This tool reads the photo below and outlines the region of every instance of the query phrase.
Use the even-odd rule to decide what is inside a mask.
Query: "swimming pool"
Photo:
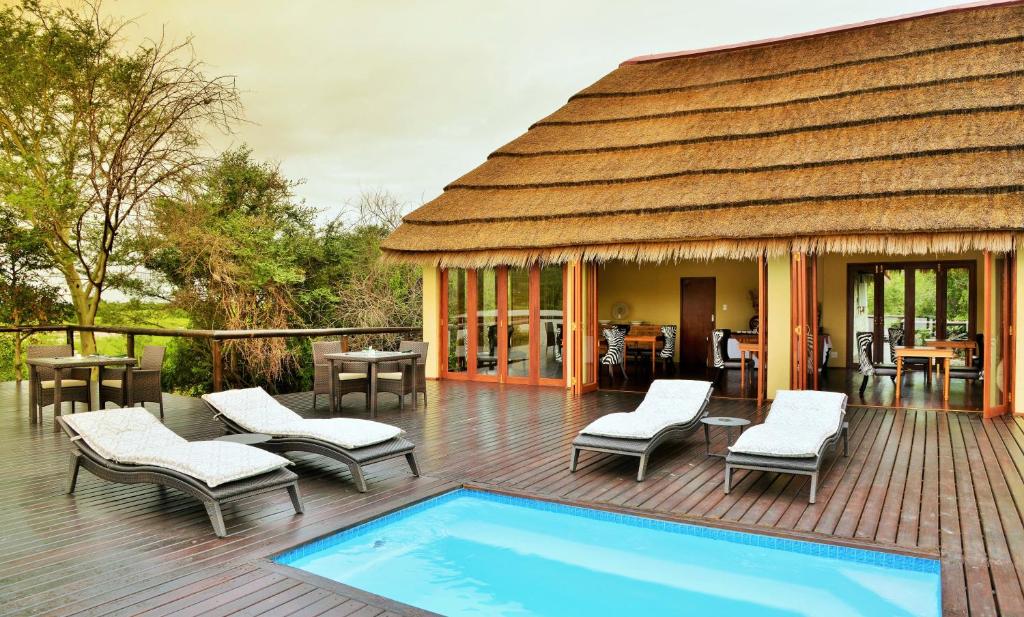
[[[545,616],[646,614],[667,615],[826,615],[833,617],[860,615],[940,616],[939,562],[935,560],[688,525],[466,489],[458,489],[284,553],[275,561],[442,615],[541,615]]]

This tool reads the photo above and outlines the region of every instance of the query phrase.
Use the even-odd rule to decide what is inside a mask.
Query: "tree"
[[[0,210],[0,322],[14,327],[60,321],[68,317],[69,307],[61,297],[59,288],[49,283],[47,276],[52,270],[52,264],[47,257],[43,242],[34,231],[20,227],[9,211]],[[15,332],[14,337],[14,378],[20,382],[23,378],[23,344],[30,334]]]
[[[240,112],[238,93],[231,77],[208,77],[190,51],[189,43],[170,44],[162,40],[147,42],[127,51],[120,36],[125,23],[103,18],[97,4],[87,5],[85,12],[45,6],[37,0],[24,0],[20,6],[0,10],[0,198],[12,207],[22,222],[36,232],[56,270],[62,274],[79,324],[92,325],[111,270],[126,239],[146,231],[153,202],[174,192],[179,184],[205,161],[198,153],[202,132],[213,126],[228,131]],[[87,353],[96,350],[94,338],[83,333],[83,348]]]
[[[309,244],[314,235],[313,210],[296,201],[291,193],[295,183],[286,180],[276,166],[254,161],[248,148],[240,148],[226,153],[182,185],[178,195],[156,201],[154,211],[155,245],[147,250],[146,268],[162,274],[174,288],[173,302],[187,311],[196,327],[215,329],[289,328],[300,324],[295,296],[306,276],[295,247]],[[227,349],[229,376],[236,383],[254,380],[276,382],[293,363],[286,340],[277,338],[232,341]]]

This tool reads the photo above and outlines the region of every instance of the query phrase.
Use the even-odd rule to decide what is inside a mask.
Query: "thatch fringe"
[[[1008,252],[1013,250],[1015,245],[1015,234],[1011,232],[972,232],[967,233],[879,234],[821,236],[810,236],[794,238],[792,242],[792,251],[820,254],[856,254],[911,255],[956,254],[974,251]]]
[[[683,261],[752,260],[760,255],[775,257],[792,252],[803,252],[817,254],[869,254],[902,255],[953,254],[976,251],[1010,252],[1015,246],[1015,235],[1009,232],[991,233],[877,234],[799,237],[790,239],[709,240],[705,241],[621,244],[553,247],[544,249],[522,248],[448,252],[422,252],[385,249],[384,258],[389,261],[445,268],[488,268],[500,266],[519,267],[568,263],[576,260],[600,263],[613,260],[645,264],[659,264]]]

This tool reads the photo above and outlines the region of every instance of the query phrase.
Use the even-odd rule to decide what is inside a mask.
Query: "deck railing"
[[[422,335],[422,328],[414,327],[342,328],[253,329],[249,330],[224,330],[178,329],[123,326],[90,326],[70,324],[60,325],[40,325],[16,327],[0,327],[0,333],[12,333],[29,334],[53,332],[65,332],[68,344],[74,349],[74,333],[79,332],[122,334],[126,336],[126,351],[129,356],[135,356],[135,336],[178,337],[210,340],[213,371],[213,391],[221,391],[223,384],[223,370],[222,347],[224,341],[243,339],[268,338],[300,338],[339,337],[343,352],[348,350],[350,337],[362,335]]]

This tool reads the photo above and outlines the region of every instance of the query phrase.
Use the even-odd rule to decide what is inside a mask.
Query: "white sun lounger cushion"
[[[204,399],[223,415],[248,431],[267,434],[277,437],[304,437],[320,439],[347,449],[354,449],[381,443],[403,435],[404,431],[397,427],[368,420],[345,418],[319,419],[305,419],[284,406],[261,388],[253,388],[232,390],[203,395]]]
[[[788,458],[807,458],[816,456],[824,442],[840,430],[846,403],[846,395],[840,393],[809,391],[779,391],[764,423],[744,431],[733,445],[728,448],[731,452],[764,456]]]
[[[644,399],[635,411],[630,413],[613,413],[599,418],[580,431],[581,434],[632,439],[649,439],[665,428],[675,424],[684,424],[693,420],[703,409],[712,389],[711,382],[688,380],[656,380],[652,384]]]
[[[289,465],[290,461],[275,454],[242,444],[214,441],[188,442],[166,427],[146,410],[133,408],[91,412],[64,416],[66,421],[96,453],[105,458],[122,464],[149,465],[170,469],[199,479],[212,488],[225,483],[262,474]]]

